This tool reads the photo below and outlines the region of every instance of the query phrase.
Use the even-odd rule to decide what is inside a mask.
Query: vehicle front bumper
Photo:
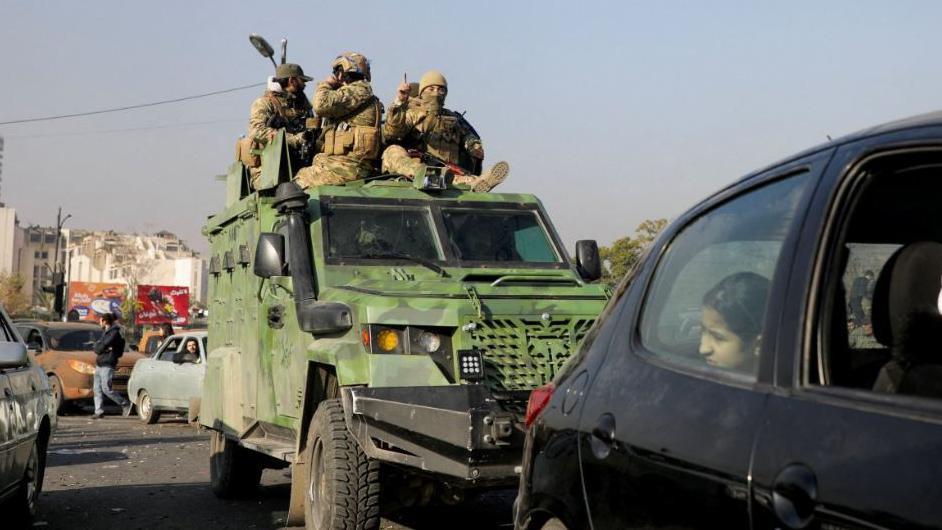
[[[379,388],[349,387],[341,389],[347,425],[369,457],[435,475],[460,487],[483,487],[512,485],[518,482],[524,437],[522,419],[508,400],[497,400],[484,385],[456,385],[452,386]],[[513,403],[520,406],[523,396],[517,396]]]

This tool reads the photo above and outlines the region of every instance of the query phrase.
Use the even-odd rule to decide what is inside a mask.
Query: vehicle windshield
[[[461,261],[492,262],[557,263],[561,261],[535,211],[452,208],[443,208],[442,213],[446,230],[452,250]]]
[[[516,207],[511,205],[478,207],[458,206],[433,207],[395,204],[332,204],[325,215],[328,241],[326,252],[328,259],[343,260],[400,260],[411,261],[441,273],[440,264],[456,261],[473,263],[477,266],[508,263],[515,267],[534,265],[554,265],[562,263],[562,258],[536,210]]]
[[[49,329],[47,333],[50,348],[55,350],[66,351],[92,351],[94,343],[101,337],[103,331],[95,328],[87,329]]]
[[[433,234],[433,226],[428,208],[416,208],[372,205],[368,206],[336,205],[331,210],[327,217],[329,235],[328,258],[355,259],[392,258],[396,255],[407,256],[432,261],[441,261],[442,257],[440,249]]]

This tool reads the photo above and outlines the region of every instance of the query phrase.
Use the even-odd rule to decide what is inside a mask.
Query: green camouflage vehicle
[[[532,195],[470,192],[433,173],[417,184],[390,176],[303,191],[290,180],[292,162],[281,133],[263,150],[259,190],[249,190],[247,168],[238,160],[228,170],[226,209],[210,218],[203,230],[212,247],[209,281],[209,354],[199,421],[212,431],[211,476],[214,492],[224,498],[249,492],[258,484],[262,468],[291,466],[292,486],[289,524],[305,522],[308,528],[378,528],[381,495],[393,505],[459,501],[469,492],[517,483],[524,433],[522,424],[530,390],[551,380],[589,330],[608,297],[607,288],[595,282],[601,274],[595,242],[579,241],[575,263],[567,254],[538,199]]]

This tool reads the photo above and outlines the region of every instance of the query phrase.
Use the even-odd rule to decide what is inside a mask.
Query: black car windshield
[[[429,209],[420,207],[336,205],[331,208],[327,218],[329,239],[327,253],[328,258],[350,259],[393,258],[397,256],[409,256],[426,261],[442,261],[442,254],[435,238]]]
[[[103,332],[99,329],[93,328],[87,329],[48,329],[47,334],[50,349],[65,351],[92,351],[94,343],[100,338]]]
[[[444,223],[451,247],[461,261],[488,262],[559,263],[561,260],[535,211],[526,210],[442,208]]]

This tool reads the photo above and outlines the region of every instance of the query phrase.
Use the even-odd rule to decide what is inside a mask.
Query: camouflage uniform
[[[421,160],[409,156],[406,148],[419,150],[461,168],[465,174],[455,176],[454,183],[468,185],[476,191],[487,191],[504,180],[510,167],[504,162],[498,163],[482,176],[475,175],[479,160],[472,153],[483,151],[481,139],[463,117],[441,105],[436,98],[425,97],[420,93],[419,97],[412,97],[405,101],[396,100],[390,105],[383,131],[384,141],[389,145],[382,154],[382,172],[399,174],[413,178],[424,173],[426,166]]]
[[[318,85],[313,100],[313,108],[318,117],[323,119],[321,137],[319,141],[322,145],[320,151],[314,158],[311,166],[302,168],[294,179],[304,188],[320,185],[341,185],[346,182],[365,178],[373,172],[375,163],[379,156],[381,141],[380,125],[383,109],[382,105],[374,95],[369,81],[362,79],[334,89],[324,81]]]
[[[304,141],[305,119],[312,116],[311,106],[303,94],[293,94],[285,92],[266,91],[264,95],[256,99],[251,106],[248,135],[254,149],[260,149],[265,147],[277,130],[268,126],[269,119],[275,115],[281,116],[286,123],[286,139],[289,149],[296,154]],[[249,167],[253,186],[255,185],[262,169],[259,167]]]

